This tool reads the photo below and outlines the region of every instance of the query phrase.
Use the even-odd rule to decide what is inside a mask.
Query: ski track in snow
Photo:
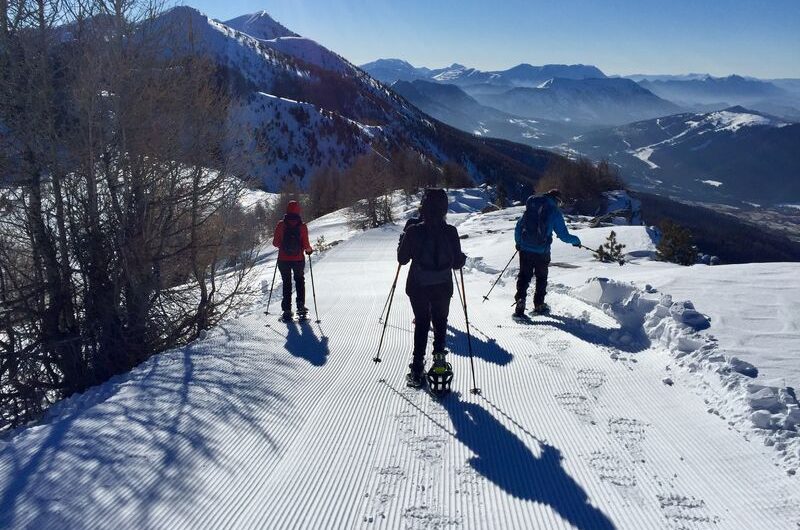
[[[127,375],[67,402],[52,422],[26,429],[0,448],[0,528],[547,528],[715,529],[798,528],[798,480],[779,471],[761,449],[706,411],[706,404],[686,386],[666,386],[660,382],[669,353],[655,348],[637,352],[635,362],[598,339],[596,330],[618,327],[610,316],[566,294],[550,293],[553,314],[520,325],[509,318],[512,281],[498,286],[487,304],[477,303],[492,278],[478,269],[466,275],[476,374],[483,395],[472,395],[464,317],[456,295],[452,300],[448,341],[455,373],[454,393],[440,401],[402,384],[411,349],[411,310],[403,291],[406,268],[401,273],[380,364],[372,364],[381,329],[378,318],[394,274],[397,230],[373,230],[336,246],[314,265],[321,324],[284,324],[258,306],[214,330],[191,346],[156,356]]]

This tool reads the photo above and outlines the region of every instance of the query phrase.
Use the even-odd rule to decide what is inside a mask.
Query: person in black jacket
[[[426,189],[421,208],[423,221],[407,227],[398,247],[398,262],[403,265],[411,262],[406,285],[406,293],[410,299],[415,319],[413,356],[407,380],[409,386],[421,386],[424,380],[424,360],[429,331],[432,322],[434,331],[433,358],[443,360],[446,353],[446,334],[450,300],[453,294],[452,271],[463,267],[467,257],[462,253],[458,231],[455,227],[446,223],[448,200],[446,192],[441,189]]]

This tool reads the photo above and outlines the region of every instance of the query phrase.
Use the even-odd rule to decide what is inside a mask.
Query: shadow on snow
[[[580,530],[611,530],[616,527],[603,512],[590,504],[587,493],[563,468],[561,450],[537,437],[483,396],[479,396],[493,409],[532,439],[538,447],[538,455],[522,440],[485,408],[479,404],[462,400],[458,393],[450,394],[439,401],[448,414],[452,423],[452,430],[385,381],[381,380],[391,391],[403,399],[438,427],[466,446],[475,455],[467,461],[475,471],[510,495],[520,499],[547,505],[562,518]]]
[[[234,428],[237,436],[254,435],[271,453],[279,449],[264,426],[291,418],[290,404],[275,388],[293,377],[285,360],[264,355],[264,344],[223,327],[217,328],[221,335],[155,356],[130,372],[54,406],[51,421],[37,428],[20,431],[0,452],[0,527],[61,528],[94,527],[116,519],[121,526],[153,527],[175,525],[175,519],[201,524],[204,511],[197,498],[202,484],[197,473],[210,467],[220,469],[218,478],[237,474],[236,461],[223,455],[224,440]],[[229,346],[230,341],[237,341],[236,349]],[[168,504],[168,517],[162,510]]]
[[[315,331],[309,321],[300,323],[293,321],[286,322],[287,330],[285,347],[288,352],[296,357],[305,359],[314,366],[323,366],[326,362],[329,354],[328,337],[321,333],[321,328],[319,336]]]

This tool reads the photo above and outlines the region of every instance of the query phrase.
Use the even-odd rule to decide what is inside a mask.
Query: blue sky
[[[706,72],[715,75],[741,74],[762,77],[800,77],[800,0],[431,0],[195,0],[186,2],[220,21],[263,9],[294,32],[312,38],[358,65],[378,58],[399,57],[417,66],[441,67],[456,62],[486,70],[503,69],[519,63],[580,63],[597,65],[608,74]]]

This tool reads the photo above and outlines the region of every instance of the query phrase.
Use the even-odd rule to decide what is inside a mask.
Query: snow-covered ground
[[[734,360],[730,353],[765,369],[746,334],[761,329],[774,348],[797,352],[797,298],[791,291],[799,267],[785,264],[683,268],[651,261],[652,243],[644,227],[615,227],[632,263],[621,267],[593,262],[587,252],[555,243],[551,273],[551,317],[534,317],[529,326],[510,320],[516,263],[512,265],[486,303],[480,300],[513,252],[513,226],[519,207],[480,215],[486,194],[454,191],[450,221],[458,225],[469,260],[465,272],[478,395],[473,394],[465,321],[457,296],[451,306],[449,345],[456,375],[453,394],[441,401],[402,385],[411,349],[411,310],[402,290],[406,270],[401,271],[380,364],[373,363],[381,328],[378,320],[397,267],[394,254],[399,226],[355,233],[339,211],[311,223],[311,240],[341,241],[313,262],[321,323],[285,324],[276,320],[277,300],[265,316],[267,297],[188,347],[157,355],[128,374],[56,405],[39,425],[20,430],[0,445],[0,528],[546,528],[791,529],[800,526],[800,494],[796,410],[782,389],[749,385],[749,363]],[[271,281],[274,254],[266,248],[256,272],[263,286]],[[611,228],[575,230],[586,245],[597,246]],[[733,299],[754,296],[745,311],[737,311]],[[694,300],[697,311],[661,294]],[[415,210],[397,201],[399,219]],[[593,279],[600,276],[638,283]]]

